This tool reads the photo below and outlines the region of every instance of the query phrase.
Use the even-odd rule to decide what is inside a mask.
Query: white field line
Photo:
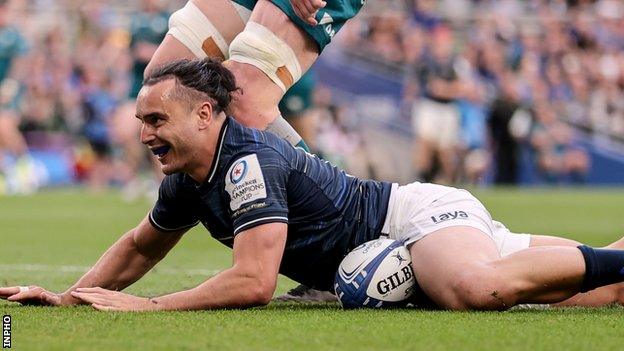
[[[86,266],[62,265],[30,264],[0,264],[0,272],[11,272],[16,271],[37,272],[62,273],[83,273],[88,271],[92,267]],[[162,268],[154,267],[151,272],[156,274],[177,275],[187,275],[212,276],[218,273],[221,270],[211,269],[186,269]]]

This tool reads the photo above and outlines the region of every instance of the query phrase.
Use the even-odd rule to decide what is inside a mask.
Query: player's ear
[[[213,116],[214,111],[211,103],[207,101],[203,101],[198,107],[197,114],[198,121],[198,125],[199,129],[206,129],[208,125],[212,122]]]

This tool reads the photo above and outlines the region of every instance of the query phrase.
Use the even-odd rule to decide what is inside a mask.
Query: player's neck
[[[213,173],[213,169],[217,166],[216,158],[218,155],[221,132],[226,119],[225,114],[221,113],[210,125],[206,132],[206,137],[203,143],[198,147],[194,158],[196,163],[188,173],[196,182],[200,184],[205,182],[209,176]]]

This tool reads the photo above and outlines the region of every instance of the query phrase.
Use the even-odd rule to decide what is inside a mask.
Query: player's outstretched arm
[[[279,268],[285,246],[287,230],[287,225],[283,223],[271,223],[258,226],[238,234],[234,240],[233,251],[233,266],[194,288],[155,298],[144,298],[99,288],[77,289],[72,295],[83,300],[99,310],[120,311],[169,310],[200,310],[222,308],[243,308],[269,304],[276,287]]]
[[[290,2],[296,15],[304,21],[309,24],[314,26],[318,24],[317,19],[316,21],[315,16],[319,9],[326,7],[326,1],[322,0],[290,0]]]
[[[66,291],[59,294],[51,292],[37,286],[0,288],[0,298],[24,304],[49,305],[55,306],[66,305],[84,304],[85,302],[71,295],[71,292],[78,288],[91,287],[102,287],[113,290],[120,290],[130,285],[140,278],[165,256],[172,247],[178,242],[184,231],[169,233],[163,233],[154,228],[146,217],[139,225],[126,233],[106,251],[94,266],[71,287]]]

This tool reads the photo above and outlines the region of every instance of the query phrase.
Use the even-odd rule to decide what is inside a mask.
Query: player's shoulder
[[[262,131],[252,128],[245,127],[232,118],[228,118],[227,131],[224,142],[224,151],[228,154],[228,158],[233,161],[238,158],[251,154],[258,154],[265,158],[288,158],[293,151],[293,147],[285,140],[270,132]]]

